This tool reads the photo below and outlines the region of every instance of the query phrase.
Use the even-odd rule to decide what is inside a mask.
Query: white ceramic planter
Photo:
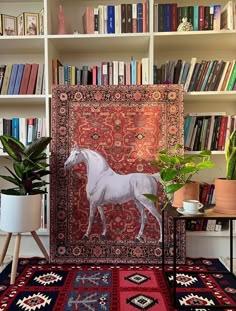
[[[21,196],[17,196],[1,194],[1,212],[0,229],[6,232],[13,232],[11,233],[17,232],[17,233],[34,231],[40,228],[41,222],[41,211],[42,199],[41,194],[33,195]]]

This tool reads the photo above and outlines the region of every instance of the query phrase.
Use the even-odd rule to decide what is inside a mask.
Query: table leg
[[[164,215],[165,213],[163,209],[162,212],[162,229],[161,227],[162,233],[162,269],[164,274],[165,266],[165,252],[164,254],[165,250],[164,235],[165,219],[165,215]]]
[[[6,239],[3,247],[2,253],[0,259],[0,265],[2,265],[6,254],[7,252],[7,251],[10,241],[12,234],[13,233],[7,233]]]
[[[231,219],[229,220],[230,228],[230,272],[233,273],[233,220]]]
[[[174,303],[174,307],[176,307],[176,290],[177,292],[176,287],[176,236],[177,232],[176,229],[177,225],[176,224],[177,220],[174,218],[173,230],[174,234],[173,241],[173,249],[174,247],[173,252],[173,295]]]
[[[11,275],[10,284],[14,284],[16,275],[18,261],[19,253],[21,239],[21,235],[19,232],[16,236],[14,252],[12,266]]]
[[[49,257],[47,252],[42,243],[36,232],[37,231],[32,231],[31,233],[38,246],[42,252],[45,257],[47,261],[49,261]]]

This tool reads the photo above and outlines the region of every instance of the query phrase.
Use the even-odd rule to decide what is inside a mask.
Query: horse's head
[[[77,164],[78,164],[84,160],[84,157],[82,153],[80,148],[77,146],[72,149],[70,154],[66,161],[65,161],[64,165],[64,169],[68,169]]]

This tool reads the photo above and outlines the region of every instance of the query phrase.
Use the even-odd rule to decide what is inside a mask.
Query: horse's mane
[[[88,154],[92,155],[92,158],[97,161],[98,161],[99,158],[100,164],[101,162],[104,166],[105,171],[106,170],[110,167],[108,163],[104,157],[98,152],[90,149],[82,148],[81,147],[81,151],[84,155],[87,160],[89,159],[89,157],[91,158],[91,156],[88,156],[90,155]],[[99,165],[98,162],[97,164]]]

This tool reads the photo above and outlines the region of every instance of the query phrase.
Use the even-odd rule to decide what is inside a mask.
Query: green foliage
[[[160,175],[164,193],[165,199],[164,205],[162,209],[166,207],[168,203],[172,200],[173,194],[187,183],[192,182],[192,177],[202,170],[212,168],[214,167],[214,163],[210,159],[211,151],[206,150],[202,151],[198,154],[191,155],[187,155],[181,154],[183,149],[181,145],[177,144],[174,148],[170,150],[164,149],[157,152],[157,157],[156,161],[152,162],[151,164],[156,167]],[[149,194],[145,194],[146,197],[155,202],[159,201],[157,197]]]
[[[9,175],[0,175],[0,177],[9,182],[15,185],[15,187],[1,190],[3,194],[19,195],[38,194],[47,192],[45,186],[49,183],[42,178],[50,174],[50,171],[46,168],[50,165],[46,163],[47,155],[44,151],[47,147],[51,141],[51,137],[42,137],[33,141],[32,143],[26,146],[19,141],[13,137],[8,135],[0,135],[0,140],[3,146],[4,151],[8,153],[13,165],[13,170],[5,166],[6,170],[11,174]]]
[[[236,180],[236,130],[234,130],[232,134],[230,136],[229,140],[227,141],[225,154],[226,160],[226,179],[231,180]]]

